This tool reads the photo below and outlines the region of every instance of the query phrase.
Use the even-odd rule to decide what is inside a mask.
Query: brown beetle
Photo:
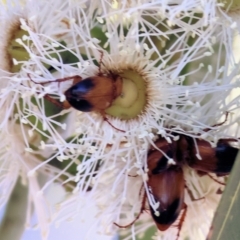
[[[229,174],[234,163],[238,151],[239,150],[228,143],[234,140],[228,139],[220,139],[215,147],[212,147],[210,143],[205,140],[199,139],[195,139],[196,144],[198,148],[198,155],[201,156],[201,160],[198,160],[196,148],[194,142],[194,138],[180,134],[179,136],[179,140],[168,143],[165,138],[159,138],[155,143],[157,148],[153,147],[149,150],[147,159],[148,173],[148,181],[147,183],[150,193],[156,202],[159,202],[159,206],[155,209],[149,204],[152,217],[156,224],[157,228],[161,231],[167,230],[176,220],[179,217],[181,210],[184,210],[180,218],[178,227],[177,240],[186,214],[187,207],[184,201],[184,190],[186,186],[182,167],[186,165],[202,173],[214,173],[223,176]],[[136,217],[133,222],[125,226],[120,225],[115,223],[118,227],[123,228],[129,227],[138,219],[145,208],[146,194],[145,192],[140,212]],[[173,159],[170,162],[169,159]]]
[[[55,99],[50,96],[46,94],[44,97],[56,105],[65,108],[73,107],[77,110],[84,112],[89,112],[94,111],[100,113],[104,120],[108,122],[111,126],[117,130],[124,132],[124,131],[114,127],[108,120],[105,113],[105,109],[109,108],[112,104],[115,99],[122,94],[122,86],[123,82],[121,76],[110,71],[106,74],[103,74],[101,71],[103,52],[101,52],[99,67],[99,73],[95,76],[90,77],[83,79],[78,75],[73,76],[39,83],[35,81],[31,78],[30,74],[27,74],[31,81],[36,84],[40,84],[42,85],[54,82],[60,83],[66,81],[73,80],[73,86],[72,86],[64,92],[66,98],[65,102],[61,103]]]

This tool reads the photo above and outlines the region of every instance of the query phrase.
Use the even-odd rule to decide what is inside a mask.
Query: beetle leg
[[[112,125],[110,121],[109,121],[107,117],[103,117],[104,121],[106,121],[110,126],[119,131],[125,133],[125,131],[117,128]]]
[[[224,183],[218,180],[211,175],[207,172],[204,172],[200,170],[197,170],[197,173],[200,177],[205,176],[206,176],[206,175],[214,181],[221,185],[224,185],[225,187],[226,183]],[[224,176],[226,176],[226,174],[221,175]],[[216,174],[217,176],[219,175],[217,174]],[[221,176],[220,174],[219,177]]]
[[[226,123],[228,119],[229,113],[231,112],[226,112],[225,115],[225,119],[221,122],[212,126],[210,127],[212,128],[207,128],[203,130],[206,131],[206,132],[211,130],[211,129],[222,125]]]
[[[213,225],[211,225],[211,226],[208,233],[206,240],[210,240],[212,236],[213,232]]]
[[[205,199],[205,197],[197,198],[198,199],[194,198],[194,197],[191,191],[185,183],[185,187],[187,190],[188,194],[192,201],[198,201],[204,199]]]
[[[218,188],[218,191],[217,189],[216,194],[220,195],[223,194],[223,190],[220,189],[222,188]]]
[[[183,225],[183,223],[185,219],[187,211],[187,206],[184,202],[183,212],[179,220],[179,223],[177,227],[178,227],[178,234],[177,232],[176,240],[178,240],[180,235],[181,230]]]
[[[58,107],[64,109],[68,109],[72,106],[66,101],[62,102],[60,102],[56,99],[52,98],[49,94],[45,94],[47,95],[44,95],[44,98],[48,100],[48,101],[52,103]]]
[[[133,221],[126,225],[119,225],[119,224],[114,222],[114,226],[115,225],[120,228],[127,228],[133,225],[139,218],[143,212],[145,208],[146,196],[147,198],[146,192],[144,192],[142,203],[141,208],[139,212]]]
[[[226,183],[224,183],[216,179],[208,173],[206,173],[208,176],[209,177],[214,181],[221,185],[227,186],[226,185]]]
[[[44,85],[48,83],[57,82],[60,84],[62,82],[70,80],[73,80],[74,85],[75,84],[83,79],[81,77],[77,75],[69,77],[59,79],[51,80],[53,81],[38,82],[34,81],[31,77],[29,73],[27,73],[27,75],[31,81],[35,83],[36,84]],[[60,108],[65,109],[67,109],[71,107],[71,105],[66,101],[62,102],[62,103],[57,100],[53,98],[48,94],[47,94],[43,97]]]
[[[142,185],[139,192],[139,198],[141,195],[141,193],[144,187],[144,184],[142,184]],[[143,200],[143,201],[147,201],[145,200],[147,199]],[[145,195],[147,194],[145,193],[144,193]],[[145,206],[145,203],[144,204]]]
[[[132,175],[128,174],[128,177],[138,177],[140,175],[135,174],[137,175]]]
[[[111,123],[106,116],[104,111],[100,111],[100,113],[102,116],[104,121],[106,121],[110,126],[119,131],[125,133],[125,131],[117,128],[111,124]]]
[[[61,82],[72,80],[73,80],[73,81],[75,84],[80,81],[83,80],[81,79],[83,78],[78,75],[71,76],[69,77],[61,78],[53,80],[50,80],[42,82],[37,82],[31,78],[30,74],[28,72],[27,75],[31,81],[35,83],[36,84],[44,85],[45,84],[56,82],[60,83]]]
[[[217,127],[222,125],[226,123],[228,119],[229,114],[228,110],[225,114],[225,119],[220,123],[214,125],[211,127]]]
[[[103,55],[104,55],[103,51],[99,50],[100,54],[99,66],[98,70],[99,68],[99,72],[98,75],[101,76],[103,75],[101,67],[103,63]]]
[[[44,98],[47,99],[47,100],[60,108],[62,108],[62,103],[61,103],[57,100],[53,98],[48,94],[44,95]]]

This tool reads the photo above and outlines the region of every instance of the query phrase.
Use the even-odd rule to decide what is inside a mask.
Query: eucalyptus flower
[[[21,144],[15,154],[25,150],[33,159],[23,156],[20,164],[14,156],[10,158],[19,165],[14,176],[15,182],[21,170],[28,181],[43,233],[43,238],[47,238],[48,230],[47,218],[58,225],[66,220],[79,216],[84,220],[92,208],[97,208],[96,220],[89,230],[98,228],[100,233],[112,235],[118,229],[114,224],[125,225],[133,221],[143,205],[142,198],[144,191],[149,197],[147,156],[150,146],[154,146],[157,138],[162,137],[170,144],[178,139],[179,134],[206,140],[214,147],[220,138],[237,138],[239,134],[238,129],[233,134],[229,128],[238,121],[239,95],[228,101],[228,96],[239,87],[239,62],[235,61],[231,44],[235,32],[216,20],[222,9],[222,4],[215,1],[192,1],[179,3],[139,1],[40,1],[36,4],[28,0],[24,6],[25,12],[18,5],[3,11],[0,15],[4,20],[3,28],[7,29],[2,48],[8,63],[2,66],[1,104],[2,108],[1,133],[10,132],[16,135]],[[196,172],[184,167],[186,184],[195,199],[203,197],[208,214],[201,212],[201,201],[192,201],[190,193],[186,190],[185,202],[188,206],[180,236],[202,239],[206,237],[215,208],[220,198],[218,192],[219,184],[207,176],[199,177]],[[112,81],[113,93],[112,102],[102,110],[93,105],[98,111],[82,112],[72,108],[61,109],[67,102],[66,90],[75,84],[73,80],[90,78],[90,81],[100,81],[100,76]],[[41,206],[45,205],[35,196],[35,192],[44,199],[44,194],[54,181],[60,182],[65,188],[68,198],[61,199],[56,208],[42,216]],[[130,224],[132,238],[154,224],[149,214],[143,225]],[[171,228],[165,232],[158,234],[155,238],[172,239],[178,229]],[[38,172],[45,174],[44,184],[35,188],[34,181]],[[83,95],[76,99],[79,103],[79,108],[90,102],[91,98],[87,98]],[[121,93],[115,96],[117,79],[121,80]],[[99,89],[99,97],[104,89],[109,86],[102,85]],[[3,163],[6,161],[4,147],[1,157]],[[8,196],[14,183],[9,180]],[[20,28],[18,36],[10,34]],[[3,143],[6,147],[11,143],[11,139]],[[15,17],[12,25],[17,26],[11,29],[10,21]],[[149,204],[153,207],[155,203],[148,199]],[[166,156],[170,162],[176,160]],[[209,13],[209,9],[217,10]],[[11,46],[9,51],[6,46]]]
[[[33,97],[34,93],[38,95],[33,88],[29,94],[29,88],[23,83],[26,79],[26,71],[22,69],[29,69],[28,74],[35,70],[31,59],[36,55],[35,63],[41,62],[45,70],[50,67],[48,62],[42,63],[41,48],[46,49],[44,53],[44,59],[48,59],[49,55],[54,56],[58,53],[50,49],[55,49],[58,42],[61,42],[63,37],[68,38],[70,34],[69,27],[70,15],[69,2],[55,1],[40,1],[36,2],[30,1],[23,2],[4,1],[1,5],[0,9],[1,29],[1,44],[0,46],[2,54],[1,69],[1,81],[0,86],[1,90],[0,105],[1,107],[0,134],[2,138],[0,159],[1,171],[1,196],[0,205],[2,209],[8,201],[14,186],[18,180],[24,185],[28,186],[28,190],[22,193],[28,195],[26,207],[21,209],[13,214],[22,216],[21,220],[16,222],[14,229],[19,228],[21,233],[23,227],[33,227],[31,222],[32,208],[32,203],[38,220],[37,224],[41,231],[43,240],[47,238],[49,230],[49,221],[53,217],[45,196],[47,190],[42,189],[42,184],[49,179],[57,178],[66,175],[53,166],[43,162],[45,154],[49,157],[52,153],[52,150],[47,152],[41,151],[41,158],[34,153],[35,145],[39,145],[42,139],[51,141],[51,132],[48,132],[43,122],[40,123],[41,116],[46,117],[46,114],[54,114],[57,112],[47,106],[45,110],[42,100],[34,101]],[[32,31],[35,45],[33,46],[29,35]],[[27,50],[32,47],[33,54]],[[38,165],[38,171],[31,171],[37,167]],[[38,112],[38,104],[42,105]],[[2,236],[8,237],[1,232]],[[56,128],[60,124],[57,122]],[[9,232],[17,232],[9,230]],[[17,234],[13,237],[18,237]]]
[[[238,131],[231,135],[229,131],[231,125],[236,122],[238,118],[236,112],[239,105],[239,96],[228,102],[226,99],[234,89],[238,88],[239,80],[236,76],[239,70],[238,62],[234,60],[231,45],[232,34],[226,42],[225,35],[227,29],[204,13],[205,5],[201,3],[202,9],[197,8],[198,3],[194,1],[194,6],[188,5],[188,18],[185,18],[183,5],[167,5],[167,11],[159,2],[150,6],[146,5],[132,8],[98,8],[98,14],[92,20],[90,32],[95,38],[89,38],[88,43],[82,51],[88,60],[88,66],[81,72],[83,78],[96,76],[100,73],[110,78],[112,73],[123,77],[123,91],[110,108],[106,109],[108,121],[101,115],[94,112],[76,114],[74,134],[79,131],[78,149],[84,150],[88,148],[89,154],[84,156],[77,168],[78,172],[75,179],[77,183],[74,192],[87,190],[90,185],[89,199],[96,199],[99,209],[99,218],[95,224],[103,224],[103,233],[110,233],[115,230],[113,222],[125,225],[131,222],[139,212],[142,203],[141,187],[143,183],[146,191],[148,191],[146,165],[148,149],[154,142],[159,135],[163,137],[170,143],[177,140],[176,134],[182,134],[196,138],[201,138],[210,142],[213,147],[220,138],[237,137]],[[186,201],[188,208],[188,216],[195,216],[196,221],[192,221],[192,217],[186,217],[181,234],[186,236],[206,238],[213,213],[220,197],[217,192],[219,185],[208,177],[200,177],[193,171],[186,170],[185,178],[196,198],[206,197],[205,205],[209,212],[203,214],[204,223],[198,219],[201,203],[193,202],[186,191]],[[86,199],[86,207],[77,210],[85,217],[91,205]],[[166,239],[176,235],[176,228],[163,233]],[[135,232],[132,224],[132,237],[137,233],[150,226],[145,224]],[[77,33],[75,36],[79,46],[82,40],[82,34]],[[127,21],[122,21],[121,16],[128,16]],[[75,153],[71,158],[77,158],[79,153]],[[86,67],[85,61],[78,65]],[[94,60],[98,60],[98,66],[94,65]],[[224,122],[227,112],[231,112]],[[74,30],[80,31],[75,25]],[[67,207],[63,202],[62,207]]]

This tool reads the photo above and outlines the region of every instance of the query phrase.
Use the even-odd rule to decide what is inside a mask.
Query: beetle
[[[71,106],[76,109],[83,112],[87,112],[94,111],[99,112],[104,116],[104,110],[112,105],[112,103],[117,97],[121,95],[122,89],[122,78],[119,76],[93,76],[80,81],[79,81],[67,90],[65,92],[66,99]]]
[[[210,143],[202,139],[194,139],[191,137],[179,134],[179,139],[170,143],[163,137],[161,137],[155,142],[155,146],[151,146],[148,152],[147,158],[148,174],[148,179],[147,184],[149,193],[155,202],[159,203],[155,209],[149,204],[151,215],[157,227],[161,231],[165,231],[177,220],[182,210],[184,210],[179,220],[177,238],[178,239],[183,222],[186,215],[187,206],[184,202],[184,193],[185,187],[189,191],[185,183],[183,168],[186,165],[202,174],[214,173],[221,177],[229,174],[233,165],[239,149],[230,145],[230,141],[237,141],[234,139],[220,139],[217,143],[216,147],[212,147]],[[145,191],[143,198],[141,209],[134,221],[129,224],[124,226],[114,223],[117,227],[124,228],[131,226],[138,219],[145,208],[145,204],[147,197]],[[197,157],[201,155],[201,160]],[[198,152],[196,149],[197,146]]]
[[[181,164],[179,163],[183,161],[182,155],[181,157],[178,151],[176,142],[169,144],[165,139],[161,138],[155,143],[157,147],[163,152],[161,152],[154,148],[151,148],[148,153],[147,163],[148,169],[148,179],[147,183],[150,193],[154,199],[155,202],[159,202],[159,206],[154,210],[149,203],[151,215],[157,227],[161,231],[165,231],[175,222],[179,215],[181,210],[185,208],[183,215],[185,215],[186,207],[184,200],[184,195],[185,183],[183,171]],[[166,155],[175,161],[179,161],[175,164],[170,164],[168,159]],[[180,225],[179,227],[178,236],[180,231]]]
[[[66,100],[62,104],[47,94],[45,96],[46,100],[47,99],[56,105],[63,108],[67,108],[72,107],[79,111],[86,112],[90,112],[94,111],[100,113],[104,120],[108,122],[113,128],[122,132],[126,132],[113,126],[108,120],[105,113],[105,109],[109,108],[112,104],[114,100],[122,94],[122,89],[123,81],[121,76],[110,71],[106,74],[103,74],[101,71],[103,52],[100,52],[101,54],[99,66],[99,72],[96,76],[92,76],[84,79],[78,75],[52,80],[54,81],[47,81],[40,83],[35,81],[31,78],[30,74],[27,74],[31,81],[36,84],[40,84],[42,85],[54,82],[60,83],[66,81],[73,80],[73,85],[68,89],[64,93]]]

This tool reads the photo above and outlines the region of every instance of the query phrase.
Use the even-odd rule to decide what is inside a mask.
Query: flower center
[[[9,40],[9,43],[7,48],[7,52],[9,57],[10,63],[10,71],[14,73],[18,72],[20,71],[24,61],[30,60],[28,59],[30,58],[29,54],[24,47],[22,43],[26,44],[27,46],[27,40],[23,38],[26,36],[29,36],[28,32],[20,28],[20,24],[17,28],[13,28],[12,31],[12,35]]]
[[[135,71],[128,69],[119,74],[122,78],[123,79],[123,83],[122,92],[120,96],[115,99],[110,107],[105,110],[105,112],[111,116],[119,118],[123,120],[133,119],[134,118],[138,116],[144,110],[146,103],[146,84],[143,78],[140,74]]]

